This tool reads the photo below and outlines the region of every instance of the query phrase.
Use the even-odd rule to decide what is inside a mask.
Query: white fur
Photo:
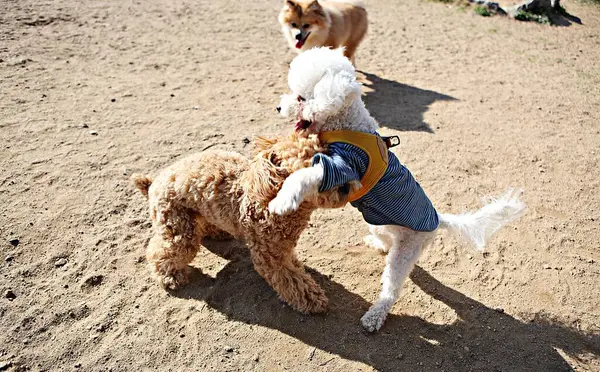
[[[282,96],[281,104],[281,115],[314,122],[307,129],[312,132],[322,132],[342,129],[372,133],[378,126],[365,107],[361,99],[360,88],[354,76],[355,72],[351,64],[340,52],[324,48],[318,48],[307,51],[295,58],[290,67],[288,81],[292,94]],[[379,330],[400,293],[403,283],[425,248],[433,239],[437,230],[433,232],[418,232],[405,227],[390,225],[384,226],[370,226],[371,234],[365,237],[365,243],[384,253],[387,252],[386,265],[382,277],[382,289],[378,299],[361,320],[363,327],[369,331]],[[518,218],[525,210],[525,204],[519,200],[520,191],[509,190],[498,199],[492,199],[478,211],[458,215],[448,214],[438,214],[441,228],[447,229],[481,251],[493,234],[504,225]],[[281,214],[290,213],[299,207],[304,196],[317,191],[323,179],[323,170],[320,166],[299,170],[288,177],[277,196],[269,205],[270,212]],[[297,96],[304,98],[305,102],[299,102]]]
[[[381,279],[382,287],[378,299],[364,315],[361,319],[361,323],[366,330],[372,332],[380,329],[384,322],[389,312],[399,296],[403,282],[409,275],[421,254],[424,249],[436,234],[433,232],[420,232],[414,231],[408,228],[399,226],[388,225],[377,229],[376,233],[382,243],[387,236],[391,238],[383,249],[388,251],[386,259],[386,265]]]
[[[285,181],[277,196],[269,204],[269,212],[281,215],[288,214],[298,209],[303,200],[308,196],[312,194],[316,194],[323,179],[324,173],[322,165],[319,165],[299,170],[291,174]]]
[[[457,215],[449,214],[438,214],[441,227],[448,230],[465,241],[473,245],[477,250],[482,251],[490,237],[504,225],[520,217],[524,212],[526,208],[524,203],[518,198],[522,191],[510,189],[497,199],[490,198],[489,202],[476,212],[469,212]]]
[[[356,80],[356,71],[348,59],[344,57],[342,49],[314,48],[296,57],[291,63],[288,78],[288,85],[293,93],[282,96],[279,107],[282,116],[298,120],[307,120],[313,122],[308,131],[313,132],[318,132],[334,130],[357,130],[365,132],[375,132],[378,127],[377,121],[370,116],[361,99],[361,86]],[[305,101],[298,101],[298,97],[302,97]]]

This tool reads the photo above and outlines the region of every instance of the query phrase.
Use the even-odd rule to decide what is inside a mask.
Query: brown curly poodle
[[[188,265],[195,257],[204,237],[229,235],[247,242],[255,269],[275,290],[284,301],[302,313],[326,311],[327,299],[323,291],[305,270],[297,258],[294,249],[302,232],[307,226],[312,212],[318,208],[335,208],[345,206],[350,188],[359,187],[353,184],[323,193],[315,192],[304,200],[296,212],[285,216],[272,215],[268,210],[268,204],[277,194],[287,176],[299,169],[310,166],[314,154],[326,151],[315,135],[305,136],[295,135],[271,140],[261,138],[256,141],[257,152],[252,160],[234,152],[218,151],[207,151],[192,155],[179,161],[162,171],[154,180],[139,174],[133,174],[132,179],[135,184],[148,199],[155,234],[150,241],[147,250],[147,258],[162,285],[169,289],[175,289],[187,283],[190,269]]]

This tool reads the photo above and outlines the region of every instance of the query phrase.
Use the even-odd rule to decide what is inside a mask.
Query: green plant
[[[547,15],[543,14],[536,14],[531,12],[519,10],[515,15],[515,19],[522,21],[526,21],[535,22],[542,24],[551,24],[550,18]]]
[[[474,8],[474,12],[479,15],[482,16],[487,17],[491,16],[491,12],[486,8],[488,7],[480,6],[479,5]]]

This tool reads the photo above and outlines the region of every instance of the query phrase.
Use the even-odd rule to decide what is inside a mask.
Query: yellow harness
[[[383,138],[377,135],[360,132],[340,130],[342,131],[335,131],[323,132],[319,134],[319,138],[323,143],[328,144],[336,142],[346,143],[357,147],[364,151],[368,156],[369,162],[367,169],[360,181],[362,186],[361,188],[349,194],[349,201],[354,201],[359,199],[365,195],[376,185],[386,172],[388,165],[388,148],[399,144],[399,140],[397,136]]]

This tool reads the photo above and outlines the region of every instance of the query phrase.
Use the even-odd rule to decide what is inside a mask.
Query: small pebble
[[[64,258],[60,258],[55,261],[55,266],[57,267],[61,267],[67,264],[67,260]]]
[[[9,240],[9,243],[14,247],[18,246],[20,242],[20,240],[16,238]]]
[[[253,361],[258,362],[260,358],[259,355],[260,354],[255,354],[253,357]]]
[[[6,262],[10,262],[12,261],[14,257],[11,255],[7,255],[5,259]]]
[[[544,269],[550,269],[553,267],[549,266],[551,265],[545,264],[543,266]]]
[[[10,361],[0,361],[0,371],[8,370],[12,365],[12,362]]]
[[[502,308],[496,308],[495,311],[499,313],[504,313],[504,309]]]
[[[14,300],[17,297],[15,293],[11,290],[6,290],[4,296],[10,301]]]
[[[86,288],[98,286],[102,284],[104,277],[101,275],[93,275],[84,280],[83,285],[82,283],[82,288]]]
[[[93,130],[89,131],[90,136],[91,135],[95,135],[94,136],[98,135],[98,132],[94,130]]]
[[[82,126],[80,127],[84,128],[88,128],[89,126],[85,123],[84,123],[80,125]]]
[[[116,102],[116,98],[111,98],[111,102],[114,102],[112,103]]]
[[[77,369],[81,368],[81,364],[79,363],[78,363],[74,365],[74,368]]]
[[[229,353],[234,351],[234,348],[230,346],[225,346],[224,349],[226,352],[230,352]]]

